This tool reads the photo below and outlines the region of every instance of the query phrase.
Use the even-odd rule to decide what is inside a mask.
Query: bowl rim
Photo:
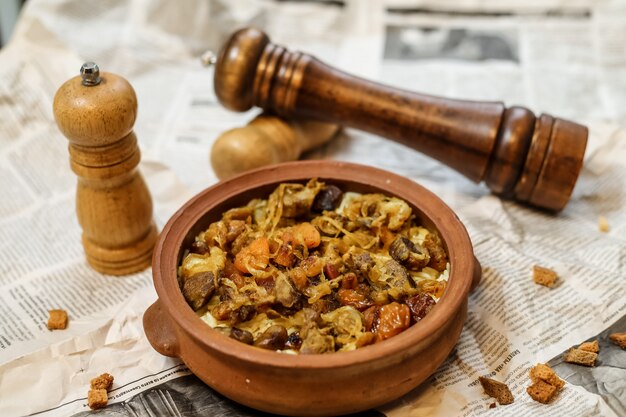
[[[409,349],[446,326],[466,301],[472,282],[476,263],[471,242],[465,228],[455,213],[436,195],[412,180],[381,169],[359,164],[327,160],[309,160],[283,163],[259,168],[218,183],[202,191],[187,202],[172,216],[163,229],[155,246],[152,265],[153,280],[158,297],[176,327],[180,327],[196,342],[230,357],[253,364],[281,368],[329,369],[347,367],[379,359],[388,360]],[[178,285],[177,274],[178,249],[189,230],[208,212],[221,203],[241,194],[263,186],[285,182],[302,182],[312,178],[318,178],[323,181],[346,181],[374,187],[403,199],[416,208],[433,224],[446,245],[450,264],[448,287],[440,300],[425,318],[405,331],[382,342],[351,351],[327,354],[293,355],[256,348],[227,337],[213,329],[199,318],[187,304]],[[184,353],[178,357],[184,360]]]

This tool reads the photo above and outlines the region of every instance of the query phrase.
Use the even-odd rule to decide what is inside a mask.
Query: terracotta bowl
[[[465,228],[450,208],[432,193],[410,180],[382,170],[360,165],[331,161],[309,161],[275,165],[250,172],[220,183],[204,191],[185,204],[169,221],[162,232],[155,248],[153,259],[153,279],[159,299],[144,313],[144,328],[151,345],[161,354],[179,358],[205,383],[227,397],[253,408],[274,413],[296,416],[321,416],[346,414],[376,407],[399,397],[415,388],[432,374],[450,353],[459,338],[466,315],[468,294],[480,279],[481,270]],[[176,272],[184,250],[199,232],[218,219],[226,209],[246,204],[252,198],[265,197],[281,182],[304,182],[313,177],[335,184],[345,191],[380,192],[407,200],[422,224],[439,232],[450,259],[449,282],[446,291],[438,303],[424,319],[404,332],[383,342],[353,351],[319,355],[288,355],[252,347],[229,338],[212,329],[199,318],[187,304],[178,286]]]

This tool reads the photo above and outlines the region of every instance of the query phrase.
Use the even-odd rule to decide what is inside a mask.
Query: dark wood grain
[[[396,141],[437,159],[476,182],[484,181],[495,194],[558,212],[567,204],[581,168],[588,134],[584,126],[547,115],[537,117],[528,109],[517,106],[506,108],[503,103],[458,100],[421,94],[391,87],[353,76],[323,63],[309,55],[291,51],[269,42],[269,38],[258,30],[247,28],[235,33],[221,51],[215,75],[215,88],[219,99],[227,108],[243,111],[255,105],[284,117],[306,117],[330,122],[367,131]]]

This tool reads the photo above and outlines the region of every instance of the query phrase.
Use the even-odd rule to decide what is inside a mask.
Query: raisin
[[[433,308],[436,303],[434,299],[430,295],[426,294],[419,294],[407,299],[406,304],[409,308],[411,313],[411,317],[414,322],[418,322],[425,317],[428,312]]]
[[[191,246],[191,252],[194,253],[203,255],[209,253],[210,250],[207,244],[203,241],[194,241],[192,245]]]
[[[315,198],[312,206],[312,210],[316,212],[331,211],[337,207],[341,201],[343,193],[339,188],[333,185],[328,185],[318,192]]]
[[[251,332],[234,327],[233,326],[230,333],[230,337],[238,341],[249,345],[253,344],[253,336]]]
[[[368,297],[362,293],[357,291],[353,289],[340,289],[337,294],[337,297],[340,303],[345,306],[351,306],[360,311],[364,311],[373,305],[373,301]]]
[[[334,279],[339,276],[339,272],[336,267],[332,264],[328,263],[324,265],[324,267],[323,271],[326,278],[330,280]]]
[[[295,331],[297,332],[292,332],[289,336],[286,343],[285,344],[285,348],[288,349],[299,350],[303,342],[300,336],[299,332]]]
[[[255,346],[265,349],[272,350],[282,350],[284,347],[288,339],[288,335],[287,331],[284,326],[277,325],[273,325],[260,335],[254,343]]]

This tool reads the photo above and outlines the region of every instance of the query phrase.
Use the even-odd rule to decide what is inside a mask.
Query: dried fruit
[[[408,299],[407,299],[406,303],[410,310],[413,322],[418,322],[425,317],[428,312],[435,306],[436,302],[430,295],[426,294],[419,294]]]
[[[317,212],[330,211],[334,210],[338,206],[342,199],[343,193],[339,188],[333,185],[326,186],[317,194],[313,203],[312,210]]]
[[[265,237],[260,237],[251,242],[248,246],[244,247],[236,256],[234,266],[241,272],[246,273],[250,273],[255,270],[262,270],[267,267],[269,260],[269,240]]]
[[[373,305],[373,301],[368,297],[364,294],[353,289],[340,289],[337,294],[337,298],[342,306],[351,306],[360,311],[365,310]]]
[[[271,350],[279,350],[283,349],[288,339],[288,335],[287,331],[283,326],[277,325],[273,325],[264,332],[255,340],[254,345],[261,348]]]
[[[240,342],[250,345],[254,342],[252,333],[248,331],[239,329],[240,328],[233,327],[230,333],[230,337]]]
[[[380,307],[378,324],[376,332],[378,340],[385,340],[400,333],[409,327],[411,315],[410,314],[409,307],[406,305],[395,302]]]
[[[285,344],[285,349],[299,350],[301,347],[303,342],[298,331],[290,333],[287,340]]]

